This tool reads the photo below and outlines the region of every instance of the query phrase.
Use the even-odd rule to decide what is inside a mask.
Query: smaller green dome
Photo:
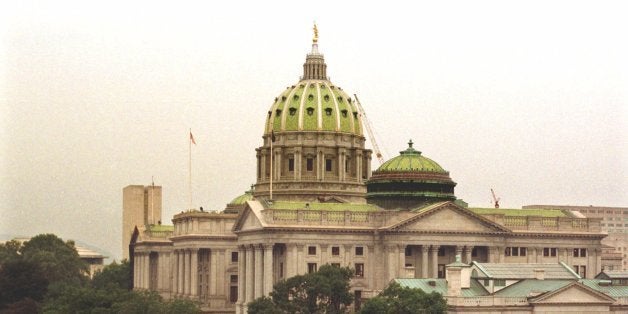
[[[253,198],[252,189],[248,191],[247,191],[243,194],[233,199],[229,204],[230,205],[240,205],[245,204],[245,203]]]
[[[400,152],[400,155],[387,161],[378,168],[375,172],[423,172],[448,173],[439,164],[432,160],[421,155],[421,152],[414,149],[412,140],[408,142],[409,147],[405,150]]]

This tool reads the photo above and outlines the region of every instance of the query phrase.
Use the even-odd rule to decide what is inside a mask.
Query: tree
[[[320,267],[319,271],[303,275],[298,275],[287,279],[276,284],[271,294],[272,300],[268,298],[258,298],[247,305],[250,313],[327,313],[334,314],[347,312],[347,307],[353,302],[353,297],[350,291],[350,280],[353,275],[353,270],[347,267],[342,268],[328,265],[324,265]],[[269,305],[271,301],[276,311]]]
[[[114,262],[109,265],[105,266],[103,270],[95,273],[92,279],[92,286],[98,289],[113,288],[128,289],[129,285],[130,277],[129,275],[130,271],[130,267],[129,262],[125,259],[119,264],[114,261]]]
[[[25,261],[16,258],[3,263],[0,269],[0,309],[25,299],[29,299],[32,301],[42,301],[47,290],[48,282],[39,266],[33,262]]]
[[[88,272],[87,264],[81,260],[74,246],[73,242],[64,242],[59,238],[53,234],[42,234],[34,237],[24,243],[20,250],[21,255],[23,260],[35,263],[39,265],[46,276],[49,283],[60,281],[70,281],[76,283],[83,283],[87,281],[87,277],[84,275]]]
[[[426,313],[432,314],[445,313],[447,309],[446,301],[441,294],[435,292],[427,293],[419,289],[414,289],[406,287],[401,287],[398,283],[393,282],[379,295],[367,301],[362,308],[359,313],[364,314],[379,314],[383,313],[392,314],[403,314]]]

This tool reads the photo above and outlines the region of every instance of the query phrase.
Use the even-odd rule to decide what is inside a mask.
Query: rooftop
[[[274,201],[270,204],[266,203],[264,205],[266,209],[283,210],[308,210],[331,211],[344,211],[369,212],[380,211],[380,208],[373,204],[357,203],[329,203],[307,202]]]
[[[493,208],[468,208],[472,211],[477,214],[484,215],[493,215],[516,216],[529,216],[552,217],[568,217],[561,210],[549,209],[515,209]]]
[[[518,279],[531,279],[535,278],[535,269],[540,269],[544,270],[546,280],[547,279],[578,279],[580,278],[573,270],[563,263],[541,263],[537,264],[517,263],[482,263],[474,262],[472,263],[479,271],[476,278]]]

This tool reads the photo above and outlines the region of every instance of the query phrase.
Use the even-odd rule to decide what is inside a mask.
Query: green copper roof
[[[628,286],[624,285],[608,285],[608,281],[608,280],[595,279],[581,279],[580,282],[585,285],[593,289],[615,298],[622,297],[628,297]],[[599,285],[603,281],[607,282],[607,285]]]
[[[275,99],[268,113],[264,134],[268,134],[272,131],[276,132],[305,131],[320,131],[339,132],[363,135],[362,131],[361,118],[356,105],[352,98],[345,93],[342,89],[325,80],[302,80],[295,85],[290,86]]]
[[[573,280],[546,280],[526,279],[518,282],[500,290],[493,295],[504,297],[527,297],[532,295],[536,295],[550,291],[553,291],[561,288],[573,282]]]
[[[484,215],[493,215],[518,216],[525,216],[548,217],[567,217],[563,212],[559,210],[539,209],[515,209],[493,208],[468,208],[472,211],[477,214]]]
[[[351,211],[366,212],[377,211],[380,209],[376,206],[371,204],[353,203],[336,203],[298,202],[278,201],[274,201],[272,205],[266,207],[271,209],[288,210],[303,210],[308,209],[313,210],[336,211]]]
[[[151,232],[170,232],[174,231],[174,226],[170,225],[151,225],[150,224],[149,229]]]
[[[413,279],[394,279],[395,282],[399,283],[401,287],[406,287],[414,289],[419,289],[427,293],[436,292],[446,296],[447,292],[447,283],[446,279]],[[476,280],[470,280],[470,288],[465,288],[461,289],[461,294],[466,297],[483,296],[488,295],[488,293]],[[429,283],[433,281],[433,285]]]
[[[250,190],[248,191],[247,191],[243,194],[233,199],[229,204],[234,205],[241,205],[245,203],[253,198],[252,191]]]
[[[410,146],[405,150],[400,152],[400,155],[387,161],[376,170],[378,172],[423,172],[448,173],[439,164],[432,160],[421,155],[421,152],[416,150],[412,147],[413,143],[411,139],[408,144]]]

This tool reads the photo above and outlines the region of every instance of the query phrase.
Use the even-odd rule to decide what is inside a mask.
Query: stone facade
[[[278,96],[268,112],[262,146],[256,149],[257,163],[257,183],[249,197],[239,197],[221,213],[188,211],[175,215],[171,230],[150,226],[138,231],[131,241],[135,289],[158,290],[165,298],[184,297],[198,300],[205,311],[220,313],[247,313],[247,303],[271,292],[274,284],[283,279],[313,271],[324,264],[353,267],[357,272],[350,285],[357,298],[372,296],[397,278],[442,278],[446,276],[445,265],[452,263],[459,254],[466,263],[473,261],[495,263],[564,263],[575,266],[583,277],[592,278],[601,270],[601,240],[605,237],[600,228],[600,219],[569,216],[559,211],[533,211],[511,210],[499,212],[462,207],[454,203],[453,184],[447,173],[445,188],[439,197],[430,196],[434,191],[419,191],[420,202],[406,208],[383,208],[369,202],[366,187],[371,174],[371,151],[365,148],[361,117],[351,98],[326,79],[326,67],[316,41],[307,57],[302,80]],[[423,168],[417,170],[410,163],[403,175],[426,181],[431,173]],[[430,169],[443,169],[430,159]],[[408,179],[396,176],[392,181]],[[442,193],[447,193],[448,199],[442,200]],[[386,189],[391,196],[395,191]]]

